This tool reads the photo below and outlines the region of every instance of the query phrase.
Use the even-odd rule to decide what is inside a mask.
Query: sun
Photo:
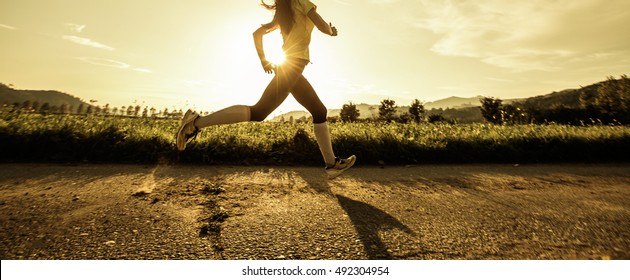
[[[283,41],[280,31],[275,31],[267,34],[263,37],[263,45],[266,57],[268,61],[276,65],[282,64],[286,58],[284,53],[282,49]]]

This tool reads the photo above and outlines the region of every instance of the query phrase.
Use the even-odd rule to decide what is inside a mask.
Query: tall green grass
[[[178,120],[93,116],[28,114],[3,111],[0,115],[0,160],[6,162],[78,162],[85,161],[94,162],[149,163],[161,161],[189,163],[228,164],[322,165],[321,157],[310,123],[248,123],[211,127],[203,130],[194,141],[188,144],[186,151],[180,153],[175,150],[175,133],[179,124]],[[630,155],[630,126],[616,126],[520,125],[507,126],[484,124],[419,124],[379,123],[329,123],[335,154],[342,156],[356,154],[361,164],[384,164],[463,163],[492,162],[525,163],[535,162],[627,162]]]

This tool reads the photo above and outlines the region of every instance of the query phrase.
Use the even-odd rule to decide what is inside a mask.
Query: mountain
[[[610,77],[606,80],[576,89],[568,89],[553,92],[528,98],[514,99],[502,99],[502,105],[512,105],[516,107],[524,109],[530,113],[551,111],[555,108],[566,108],[577,109],[597,104],[598,92],[602,91],[605,92],[626,89],[630,88],[630,83],[627,76],[623,75],[621,80]],[[448,98],[425,103],[424,105],[427,115],[435,114],[464,123],[484,121],[480,111],[475,108],[481,106],[480,100],[484,96],[478,96],[467,98],[457,97],[453,96]],[[366,104],[355,104],[360,114],[359,119],[378,118],[380,104]],[[304,111],[295,111],[277,117],[272,120],[277,121],[282,119],[289,120],[291,115],[295,120],[303,117],[308,118],[310,114]],[[341,109],[329,109],[328,116],[332,117],[339,116]],[[398,104],[397,112],[400,114],[408,111],[409,106],[402,106]],[[541,117],[537,114],[535,117]]]
[[[451,97],[431,102],[424,103],[424,108],[428,111],[434,109],[462,109],[482,106],[480,100],[483,96],[477,96],[468,98],[456,97]],[[360,114],[359,118],[362,119],[378,118],[380,104],[368,104],[363,103],[359,104],[355,104]],[[306,118],[310,117],[309,113],[305,111],[293,111],[275,117],[271,121],[280,121],[284,118],[287,122],[292,116],[295,121],[303,117]],[[328,109],[328,116],[339,116],[342,109]],[[397,112],[400,114],[408,112],[409,106],[405,105],[402,106],[398,104]],[[503,104],[508,104],[522,100],[524,99],[508,99],[503,101]]]
[[[365,119],[367,118],[378,117],[378,109],[380,105],[372,105],[363,103],[361,104],[355,104],[360,113],[360,118]],[[292,112],[285,113],[275,117],[270,121],[280,121],[283,119],[288,122],[292,117],[295,121],[301,118],[309,118],[311,114],[306,111],[290,111]],[[339,116],[342,109],[327,109],[328,116]],[[400,107],[398,111],[402,110]]]
[[[605,83],[613,83],[617,81],[605,81],[577,89],[568,89],[557,92],[553,92],[549,94],[537,96],[525,99],[515,103],[514,105],[526,108],[541,108],[539,109],[550,108],[558,105],[562,105],[569,108],[580,108],[581,99],[588,103],[594,104],[597,94],[597,89]]]
[[[455,96],[435,101],[423,103],[426,110],[433,109],[438,109],[440,108],[445,109],[449,108],[452,109],[456,109],[481,106],[480,99],[484,97],[480,95],[474,97],[464,98]],[[502,104],[509,104],[523,100],[524,99],[505,99]]]
[[[611,78],[607,80],[576,89],[567,89],[560,91],[528,98],[518,99],[503,99],[503,105],[510,104],[528,110],[544,110],[560,106],[567,108],[579,108],[585,104],[595,104],[600,87],[617,87],[628,88],[628,78],[624,75],[624,79],[616,80]],[[81,105],[86,107],[91,105],[78,98],[62,92],[51,90],[18,90],[4,84],[0,83],[0,104],[12,104],[17,103],[21,105],[27,101],[36,102],[41,106],[47,102],[50,107],[66,105],[77,109]],[[464,98],[454,96],[439,100],[424,103],[425,110],[429,113],[452,115],[451,118],[458,119],[463,119],[460,115],[464,114],[471,115],[475,108],[481,105],[480,100],[483,96]],[[360,119],[378,118],[380,104],[362,104],[355,104],[360,114]],[[307,118],[311,115],[305,111],[293,111],[274,117],[273,121]],[[339,116],[341,109],[328,109],[328,117]],[[409,106],[398,104],[398,114],[408,112]]]
[[[484,97],[478,96],[468,98],[456,97],[455,96],[447,98],[431,102],[428,102],[424,104],[425,109],[435,109],[440,108],[444,109],[449,108],[457,108],[472,107],[476,107],[481,105],[480,99]]]
[[[365,119],[378,117],[378,114],[380,105],[373,105],[362,103],[360,104],[355,104],[357,109],[359,110],[360,116],[359,118]],[[332,109],[328,110],[328,116],[339,116],[341,111],[341,109]]]
[[[82,103],[84,107],[91,105],[84,102],[80,99],[71,95],[62,92],[51,90],[18,90],[4,84],[0,83],[0,104],[12,104],[17,103],[21,105],[28,100],[32,103],[37,102],[40,106],[47,103],[51,106],[61,106],[64,104],[71,107],[78,108]]]
[[[271,120],[274,121],[280,121],[284,120],[289,121],[292,119],[294,120],[298,120],[302,118],[306,118],[310,117],[310,113],[306,111],[291,111],[275,117]],[[330,116],[330,110],[328,110]]]

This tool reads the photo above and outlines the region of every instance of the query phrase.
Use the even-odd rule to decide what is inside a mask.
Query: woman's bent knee
[[[313,117],[313,123],[317,124],[319,123],[323,123],[327,121],[327,110],[326,108],[322,106],[322,108],[321,108],[315,112],[313,112],[311,113]]]
[[[260,122],[264,121],[269,114],[267,113],[261,112],[261,110],[258,110],[255,106],[251,106],[250,109],[250,121],[255,122]]]

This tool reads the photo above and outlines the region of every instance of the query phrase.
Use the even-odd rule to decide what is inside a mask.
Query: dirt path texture
[[[356,167],[334,180],[327,180],[322,168],[307,167],[146,165],[52,164],[0,164],[0,255],[1,259],[229,259],[340,259],[630,259],[630,164],[468,165],[432,165],[389,167]]]

